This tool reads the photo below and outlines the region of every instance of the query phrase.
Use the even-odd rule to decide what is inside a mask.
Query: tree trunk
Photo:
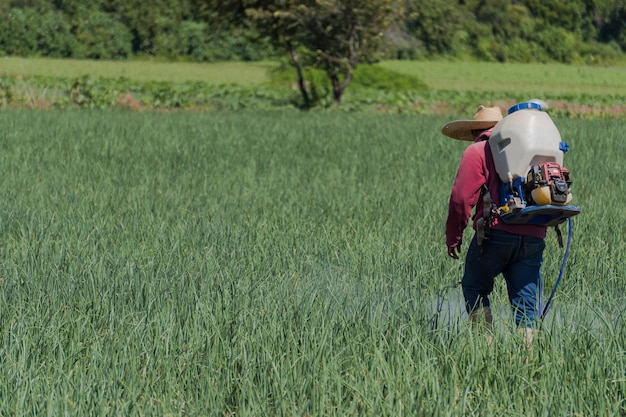
[[[337,75],[334,74],[330,76],[332,85],[334,102],[338,107],[341,103],[341,100],[343,92],[343,88],[342,90],[341,85],[337,76]]]
[[[292,63],[296,70],[298,82],[298,86],[302,96],[304,102],[304,106],[306,109],[310,109],[311,104],[309,96],[306,87],[301,65],[300,65],[297,53],[291,42],[287,41],[287,46],[290,56]]]
[[[347,73],[342,83],[341,81],[340,83],[338,75],[334,73],[328,75],[331,80],[333,91],[333,98],[336,105],[340,106],[343,93],[351,81],[353,70],[352,66],[348,66]]]

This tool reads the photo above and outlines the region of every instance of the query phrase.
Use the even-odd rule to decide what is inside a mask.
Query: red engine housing
[[[527,176],[526,187],[527,201],[532,200],[530,196],[532,190],[539,187],[548,186],[550,189],[551,198],[553,202],[562,204],[566,203],[571,183],[572,183],[568,169],[555,162],[546,162],[541,164],[532,166]]]

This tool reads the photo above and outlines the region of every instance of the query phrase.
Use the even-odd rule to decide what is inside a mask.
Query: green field
[[[523,352],[512,326],[502,281],[496,286],[496,333],[491,347],[468,324],[460,305],[460,289],[447,289],[460,278],[463,263],[447,259],[443,233],[448,194],[465,143],[444,138],[439,132],[444,117],[295,111],[186,112],[48,111],[7,110],[0,112],[1,178],[0,227],[0,415],[241,416],[530,416],[621,416],[626,414],[626,326],[624,322],[626,214],[621,210],[626,192],[624,121],[555,120],[571,149],[565,160],[574,180],[574,202],[584,209],[574,222],[574,239],[566,271],[551,311],[531,351]],[[550,232],[544,267],[546,290],[553,286],[563,253]]]
[[[623,104],[626,93],[626,66],[595,67],[560,64],[508,64],[476,62],[418,61],[383,61],[377,65],[400,73],[420,77],[433,91],[455,91],[461,94],[473,93],[500,94],[500,99],[505,100],[524,92],[531,95],[558,96],[568,100],[583,95],[588,96],[587,101],[582,100],[582,104],[594,105],[595,96],[605,95],[613,98],[616,103]],[[27,76],[64,77],[74,78],[88,75],[98,78],[115,78],[124,77],[131,80],[147,82],[170,82],[174,83],[195,82],[207,83],[212,85],[231,84],[243,86],[260,86],[269,81],[268,71],[276,67],[276,63],[265,62],[255,63],[232,62],[228,63],[181,63],[138,61],[96,61],[2,57],[0,61],[0,74]]]
[[[142,61],[109,61],[87,60],[73,60],[38,58],[2,57],[0,61],[0,73],[27,76],[65,77],[78,77],[90,75],[96,78],[115,78],[124,77],[132,80],[143,81],[192,82],[206,82],[216,84],[226,84],[257,85],[267,81],[267,70],[276,65],[269,63],[242,63],[238,62],[203,64]]]
[[[531,93],[558,94],[579,94],[621,96],[626,96],[626,66],[595,67],[560,64],[523,64],[474,62],[416,61],[384,61],[380,65],[398,72],[420,76],[433,90],[455,90],[461,92],[475,91],[516,92],[527,91]]]

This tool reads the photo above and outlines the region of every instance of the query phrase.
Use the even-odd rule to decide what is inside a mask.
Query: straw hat
[[[445,135],[458,140],[475,141],[471,130],[483,130],[491,128],[497,124],[503,117],[500,107],[485,107],[484,105],[480,105],[472,120],[459,120],[453,121],[447,124],[442,128],[441,132]]]

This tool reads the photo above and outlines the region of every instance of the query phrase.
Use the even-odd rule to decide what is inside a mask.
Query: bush
[[[206,42],[207,47],[206,54],[206,61],[255,61],[284,56],[282,51],[278,53],[275,47],[266,39],[259,36],[256,32],[249,30],[237,28],[225,31],[220,31],[209,33]]]
[[[186,21],[181,24],[180,31],[180,37],[182,38],[184,46],[184,55],[188,56],[191,60],[198,61],[205,61],[207,57],[207,49],[211,47],[208,42],[206,34],[207,30],[207,25],[204,23],[199,23],[191,21]]]
[[[564,63],[575,63],[579,58],[577,49],[578,41],[577,37],[573,33],[569,32],[562,28],[547,25],[539,31],[535,33],[536,42],[542,47],[553,60]]]
[[[71,56],[75,42],[69,23],[62,13],[55,11],[49,11],[41,12],[32,8],[12,9],[8,12],[7,17],[0,22],[0,51],[8,55],[25,56],[67,57]]]
[[[544,49],[532,41],[523,40],[519,38],[515,38],[510,41],[506,48],[508,61],[515,62],[546,62],[550,60]]]
[[[428,88],[424,82],[415,76],[404,74],[376,65],[360,64],[355,70],[348,89],[364,88],[373,90],[396,91],[400,92],[410,90],[426,92]],[[270,71],[270,83],[275,86],[288,86],[293,87],[297,81],[295,69],[290,65],[284,64]],[[323,90],[323,94],[330,93],[330,82],[323,70],[307,68],[305,71],[305,78],[308,84]]]
[[[13,100],[13,96],[12,89],[14,82],[12,78],[7,77],[0,74],[0,106],[5,107]]]
[[[191,61],[195,61],[199,62],[207,60],[208,52],[210,43],[206,34],[207,28],[207,24],[191,21],[184,21],[178,24],[164,24],[163,27],[167,28],[156,35],[154,40],[153,51],[156,56],[162,56],[171,59],[176,59],[185,58]]]
[[[620,47],[616,42],[611,42],[606,44],[593,42],[591,43],[586,43],[579,46],[581,56],[585,64],[612,63],[616,63],[621,61],[623,57]]]
[[[378,96],[378,92],[387,93],[402,93],[408,91],[424,93],[428,91],[427,85],[417,77],[406,74],[402,74],[378,65],[361,64],[357,66],[346,92],[350,94],[360,92],[369,97],[374,92],[374,96]],[[308,67],[303,70],[305,81],[312,107],[333,105],[331,83],[326,73],[322,70]],[[269,71],[270,80],[269,84],[274,87],[291,89],[295,93],[291,103],[297,106],[302,105],[298,86],[296,72],[292,65],[285,63]]]
[[[405,91],[409,90],[422,91],[428,91],[427,85],[417,77],[405,74],[401,74],[389,69],[375,65],[361,65],[356,68],[350,85],[355,88],[366,88],[389,91]]]
[[[126,58],[131,54],[132,48],[132,38],[130,32],[127,27],[110,15],[106,13],[97,11],[92,11],[85,16],[76,18],[76,24],[75,33],[77,44],[72,56],[76,58],[99,59],[115,59]]]
[[[56,11],[48,11],[39,15],[37,27],[37,43],[38,55],[49,57],[61,58],[70,57],[74,48],[76,41],[71,31],[71,26],[63,14]]]
[[[4,54],[11,55],[29,56],[37,53],[37,35],[33,28],[36,15],[32,9],[11,9],[5,19],[1,19],[0,28],[0,49]]]

